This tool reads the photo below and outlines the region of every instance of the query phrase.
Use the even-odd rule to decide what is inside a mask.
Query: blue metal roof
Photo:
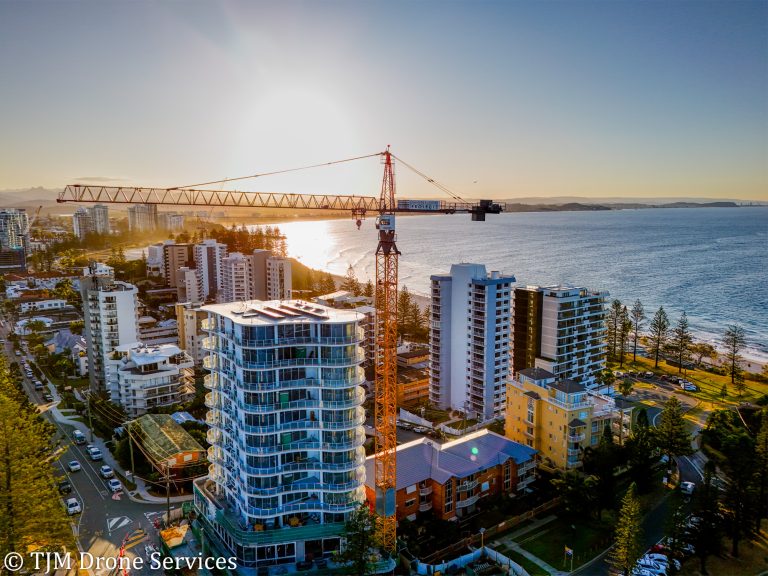
[[[537,451],[529,447],[487,430],[482,430],[459,439],[441,445],[435,441],[424,438],[397,447],[397,475],[396,486],[397,490],[419,483],[430,478],[442,484],[452,477],[461,478],[488,469],[512,459],[519,465],[532,459]],[[374,475],[374,456],[366,458],[366,485],[373,488],[375,484]]]

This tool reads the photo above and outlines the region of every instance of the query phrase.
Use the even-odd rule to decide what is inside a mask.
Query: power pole
[[[166,461],[165,466],[166,474],[165,472],[166,488],[166,527],[170,527],[170,469],[168,464]]]
[[[133,480],[131,481],[135,482],[135,468],[134,463],[133,444],[132,437],[130,429],[130,423],[126,423],[126,431],[128,435],[129,443],[129,447],[131,467],[131,472]]]
[[[89,441],[93,443],[93,427],[92,423],[91,402],[91,396],[90,391],[87,395],[87,407],[88,419],[89,437]]]

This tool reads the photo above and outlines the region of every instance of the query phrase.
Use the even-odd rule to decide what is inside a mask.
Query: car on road
[[[68,479],[64,479],[58,482],[58,490],[60,494],[68,494],[72,492],[72,485]]]
[[[122,485],[120,481],[114,478],[111,478],[107,483],[108,489],[109,487],[110,492],[115,493],[121,491],[123,489]]]
[[[428,428],[419,426],[420,427],[415,427],[412,431],[419,434],[423,434],[429,431],[429,429]]]
[[[696,487],[695,483],[687,481],[680,483],[680,492],[686,495],[692,495]]]
[[[79,430],[74,430],[72,434],[74,442],[79,445],[86,443],[86,438],[84,434]]]
[[[644,377],[649,379],[654,377],[654,373],[650,371],[646,371],[644,374]]]
[[[105,479],[113,478],[114,476],[114,472],[111,467],[107,465],[103,465],[100,469],[100,475]]]
[[[34,389],[37,391],[43,390],[44,387],[42,383],[38,381],[37,380],[34,384]]]
[[[69,498],[65,503],[68,515],[72,515],[77,514],[83,512],[80,504],[76,498]]]
[[[53,397],[50,393],[46,393],[44,394],[43,395],[43,399],[47,402],[53,402]]]
[[[81,465],[78,460],[73,460],[68,463],[69,472],[73,472],[80,471],[81,469]]]
[[[103,455],[100,449],[95,447],[92,447],[88,452],[89,457],[93,461],[98,461],[103,460]]]

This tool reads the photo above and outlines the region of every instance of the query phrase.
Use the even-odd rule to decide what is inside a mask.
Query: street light
[[[479,530],[479,532],[481,536],[481,551],[484,547],[484,534],[486,530],[486,528],[482,527]]]

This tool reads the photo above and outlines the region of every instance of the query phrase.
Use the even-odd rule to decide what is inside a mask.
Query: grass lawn
[[[570,558],[564,566],[564,548],[568,547],[574,550],[573,569],[577,568],[608,547],[613,542],[613,512],[604,512],[602,522],[594,519],[582,520],[559,518],[543,527],[541,531],[522,537],[519,543],[524,549],[556,568],[565,570],[570,568]]]
[[[495,548],[495,549],[519,565],[528,572],[529,576],[549,576],[550,573],[518,552],[504,545],[501,545]]]
[[[658,375],[665,374],[682,377],[700,386],[700,392],[684,392],[680,390],[680,394],[685,394],[697,399],[722,405],[737,405],[743,401],[755,401],[768,392],[768,384],[751,380],[745,382],[746,388],[743,395],[739,396],[735,388],[731,383],[730,377],[711,373],[700,369],[686,369],[679,373],[677,366],[671,366],[660,360],[658,368],[654,368],[654,360],[638,357],[635,363],[628,358],[621,370],[630,370],[651,371]],[[722,398],[721,393],[724,383],[727,389],[727,395]],[[618,364],[612,362],[609,366],[613,369],[618,369]],[[636,387],[645,387],[641,384]]]
[[[707,570],[710,575],[730,575],[751,576],[763,573],[768,569],[768,521],[764,520],[761,530],[753,541],[739,543],[739,558],[734,558],[729,554],[731,542],[726,537],[723,541],[724,548],[722,556],[710,556],[707,560]],[[696,557],[691,557],[684,562],[678,574],[682,576],[700,576],[700,560]]]

